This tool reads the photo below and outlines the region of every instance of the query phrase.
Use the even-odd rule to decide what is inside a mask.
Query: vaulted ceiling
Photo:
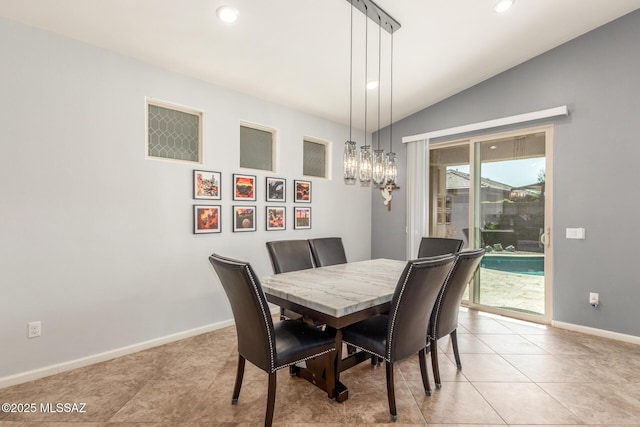
[[[349,0],[193,0],[167,1],[149,0],[1,0],[0,16],[80,40],[167,69],[345,124],[349,123],[349,105],[351,10]],[[640,8],[640,0],[518,0],[508,12],[499,15],[493,9],[498,0],[376,0],[377,4],[402,25],[393,36],[393,121],[403,118],[621,16]],[[368,30],[368,78],[375,81],[381,69],[380,125],[377,120],[378,90],[368,90],[367,127],[370,131],[389,123],[390,36],[369,19]],[[365,16],[357,10],[353,16],[353,122],[355,127],[364,128],[365,36]],[[236,24],[226,24],[216,19],[216,9],[223,4],[231,5],[241,13]],[[381,55],[378,62],[379,35]]]

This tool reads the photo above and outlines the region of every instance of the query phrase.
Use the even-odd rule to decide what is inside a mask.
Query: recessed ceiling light
[[[505,12],[512,7],[515,2],[515,0],[500,0],[493,9],[498,13],[502,13]]]
[[[226,23],[233,23],[238,20],[239,14],[238,10],[232,7],[228,6],[222,6],[217,9],[216,14],[220,20]]]
[[[370,81],[366,84],[366,88],[369,89],[374,89],[378,87],[378,81]]]

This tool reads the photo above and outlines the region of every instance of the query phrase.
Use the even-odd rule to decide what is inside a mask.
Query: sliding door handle
[[[548,227],[540,236],[540,243],[546,247],[549,247],[550,243],[550,228]]]

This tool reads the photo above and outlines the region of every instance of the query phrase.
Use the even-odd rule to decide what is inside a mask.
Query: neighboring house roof
[[[452,170],[447,170],[446,187],[448,189],[468,189],[470,185],[470,177],[468,173],[461,172],[457,170]],[[509,191],[513,188],[512,186],[493,180],[486,178],[481,178],[481,187]]]

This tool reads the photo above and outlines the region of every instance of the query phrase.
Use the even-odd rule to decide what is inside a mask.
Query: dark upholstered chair
[[[307,240],[282,240],[266,242],[267,249],[270,257],[274,273],[278,274],[287,272],[314,268],[313,257]]]
[[[283,273],[314,268],[313,258],[311,252],[308,240],[281,240],[279,241],[272,241],[266,242],[267,249],[270,257],[274,274],[278,274]],[[287,309],[281,308],[281,318],[302,319],[302,315]]]
[[[430,349],[435,383],[437,388],[441,387],[437,350],[437,340],[446,335],[450,335],[456,362],[458,369],[462,369],[458,348],[456,331],[458,324],[459,307],[466,287],[473,277],[485,252],[484,248],[460,252],[449,276],[443,286],[439,294],[430,317],[427,341]]]
[[[273,323],[265,296],[260,283],[250,264],[213,254],[209,258],[228,297],[233,313],[237,334],[239,356],[235,386],[232,397],[232,404],[237,404],[243,378],[245,362],[247,360],[269,374],[267,407],[265,421],[265,426],[271,426],[273,417],[276,388],[276,374],[278,370],[312,358],[323,356],[326,362],[325,368],[328,394],[329,398],[333,398],[333,389],[335,382],[332,353],[335,349],[335,336],[301,322],[287,320]]]
[[[342,240],[340,237],[329,237],[327,238],[321,238],[309,239],[309,244],[316,267],[320,267],[347,263],[347,260]]]
[[[409,261],[399,279],[392,299],[389,313],[375,316],[361,321],[346,327],[342,330],[344,342],[368,353],[373,357],[385,359],[388,398],[391,417],[394,422],[397,418],[395,399],[393,367],[395,363],[418,353],[420,366],[425,393],[430,396],[431,392],[426,365],[425,336],[431,312],[439,292],[455,260],[454,255]]]
[[[419,246],[418,254],[418,258],[429,257],[453,253],[454,254],[460,251],[463,245],[464,241],[460,239],[443,238],[433,237],[423,237]]]

